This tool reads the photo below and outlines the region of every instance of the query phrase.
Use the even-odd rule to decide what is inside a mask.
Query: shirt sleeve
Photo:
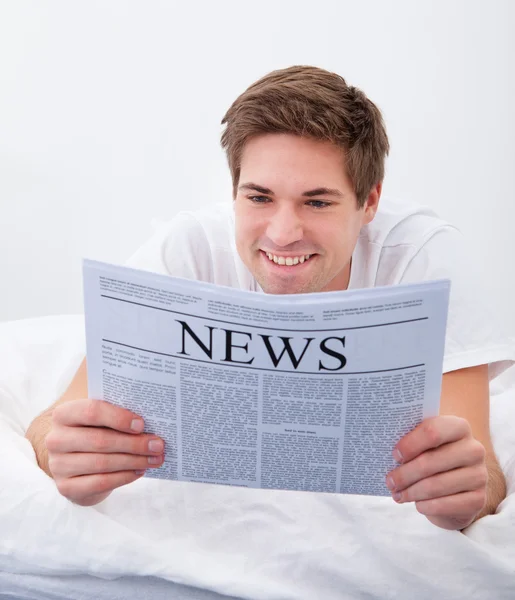
[[[451,280],[451,286],[443,368],[443,373],[482,364],[489,364],[489,375],[491,380],[499,375],[514,363],[515,355],[515,341],[503,332],[495,311],[495,299],[489,298],[486,290],[478,284],[473,272],[473,266],[463,235],[450,225],[439,229],[427,240],[409,262],[401,279],[402,284],[445,278]]]

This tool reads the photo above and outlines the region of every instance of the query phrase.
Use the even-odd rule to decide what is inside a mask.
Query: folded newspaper
[[[396,442],[426,418],[438,415],[450,281],[442,280],[414,284],[311,294],[275,295],[245,291],[86,260],[83,267],[89,395],[129,409],[145,418],[145,430],[165,440],[165,461],[159,469],[147,469],[147,477],[250,487],[389,496],[384,477],[396,465],[391,453]]]

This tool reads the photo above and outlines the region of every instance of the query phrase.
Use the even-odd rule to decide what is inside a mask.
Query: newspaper
[[[249,292],[86,260],[83,266],[89,396],[130,409],[144,418],[146,431],[165,439],[165,462],[159,469],[147,469],[146,477],[262,488],[375,495],[389,495],[384,476],[396,465],[391,453],[396,442],[426,418],[438,415],[450,281],[446,280],[369,289],[309,294],[277,295]]]

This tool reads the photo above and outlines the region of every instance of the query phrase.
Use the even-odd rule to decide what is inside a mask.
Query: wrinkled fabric
[[[463,533],[442,530],[429,523],[411,504],[398,505],[390,498],[240,488],[213,485],[142,479],[116,491],[96,507],[77,507],[59,494],[52,479],[38,468],[31,445],[23,436],[29,422],[63,392],[84,355],[83,319],[79,316],[61,316],[0,324],[0,569],[40,575],[88,575],[109,579],[127,576],[150,576],[246,599],[295,600],[370,598],[443,598],[506,599],[515,597],[515,371],[513,367],[492,383],[492,430],[494,445],[507,478],[509,494],[496,514],[479,520]]]

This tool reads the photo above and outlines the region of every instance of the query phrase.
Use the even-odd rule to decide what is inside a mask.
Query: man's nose
[[[284,247],[301,240],[303,236],[303,228],[302,221],[294,211],[290,209],[278,209],[270,219],[268,225],[266,233],[267,237],[277,246]]]

